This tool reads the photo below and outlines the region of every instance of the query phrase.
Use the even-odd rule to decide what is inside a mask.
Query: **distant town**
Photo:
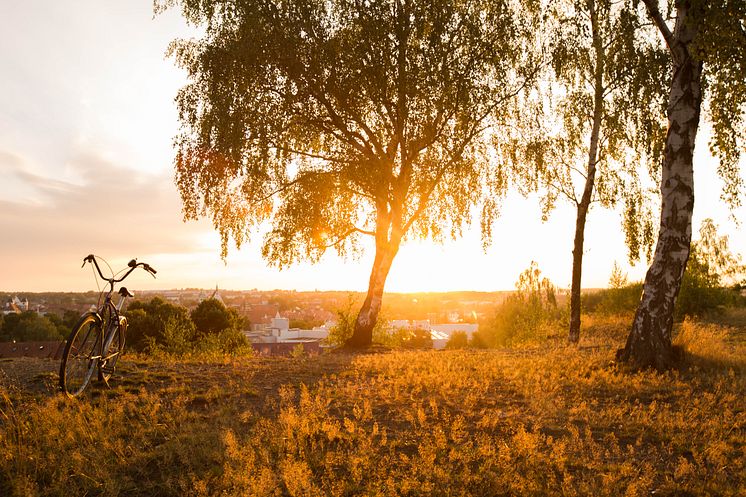
[[[281,290],[264,291],[260,290],[189,289],[136,292],[135,300],[146,301],[159,297],[171,303],[193,309],[204,300],[214,298],[229,308],[235,309],[245,322],[244,333],[253,344],[293,344],[302,343],[309,345],[323,341],[337,321],[339,312],[348,309],[355,310],[364,297],[362,292],[330,291],[305,292]],[[510,292],[477,292],[464,291],[440,293],[390,293],[385,295],[382,314],[392,329],[406,329],[429,331],[434,348],[443,348],[454,332],[462,332],[469,337],[477,331],[479,321],[489,315]],[[82,314],[98,301],[97,292],[70,293],[54,292],[32,293],[18,293],[0,292],[3,315],[30,311],[43,315],[53,314],[60,317],[68,313]]]

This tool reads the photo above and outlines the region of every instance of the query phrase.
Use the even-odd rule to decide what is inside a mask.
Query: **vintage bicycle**
[[[67,339],[60,366],[59,385],[62,391],[70,397],[77,397],[86,389],[94,374],[108,386],[108,382],[115,369],[117,363],[124,350],[127,321],[121,314],[126,299],[135,297],[124,285],[117,291],[119,299],[115,306],[112,296],[116,284],[121,282],[140,266],[155,278],[156,270],[146,263],[133,259],[128,263],[128,267],[115,274],[103,258],[90,254],[84,258],[82,268],[88,262],[95,267],[99,277],[108,284],[100,293],[97,305],[82,315]],[[105,277],[96,259],[106,264],[112,274],[110,278]],[[124,272],[123,276],[117,277]]]

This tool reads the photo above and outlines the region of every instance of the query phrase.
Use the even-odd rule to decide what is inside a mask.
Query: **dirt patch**
[[[51,395],[57,391],[58,378],[60,362],[54,359],[26,357],[18,357],[14,358],[0,358],[0,386],[9,387],[21,393],[28,395]]]
[[[212,362],[185,361],[177,360],[160,362],[135,356],[124,356],[107,386],[94,380],[84,395],[94,398],[104,395],[111,397],[123,393],[137,393],[142,391],[167,396],[188,392],[196,398],[193,404],[195,408],[211,406],[228,400],[233,401],[242,398],[260,411],[274,410],[282,385],[314,384],[323,377],[339,373],[347,366],[354,355],[334,354],[324,356],[303,358],[259,357]],[[58,379],[60,364],[59,360],[27,357],[0,358],[0,386],[13,391],[15,397],[48,397],[59,394]]]

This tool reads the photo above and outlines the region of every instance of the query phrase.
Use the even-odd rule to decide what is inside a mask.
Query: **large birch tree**
[[[746,3],[742,0],[677,0],[665,3],[662,10],[658,0],[643,0],[646,10],[657,28],[669,52],[672,77],[667,109],[668,124],[661,173],[661,211],[659,235],[652,263],[646,275],[642,296],[624,349],[618,351],[617,358],[636,367],[670,368],[676,359],[671,343],[675,301],[680,289],[690,250],[694,201],[694,149],[703,102],[709,103],[709,113],[713,127],[712,150],[719,159],[719,173],[725,181],[724,198],[732,205],[739,205],[744,190],[739,170],[739,160],[745,144],[744,115],[746,108]]]
[[[330,248],[344,255],[358,253],[365,238],[371,239],[376,249],[366,297],[358,314],[349,346],[369,346],[382,300],[385,283],[398,249],[407,237],[440,238],[459,235],[482,191],[488,127],[510,119],[513,98],[531,77],[527,29],[515,13],[517,2],[506,0],[380,0],[292,0],[281,2],[265,0],[184,0],[165,3],[179,6],[188,22],[205,28],[202,39],[174,41],[170,52],[188,73],[189,82],[176,97],[182,129],[176,140],[176,181],[187,218],[210,217],[221,236],[224,256],[231,238],[240,247],[258,224],[268,221],[272,227],[264,241],[263,254],[268,261],[283,268],[301,259],[316,261]]]

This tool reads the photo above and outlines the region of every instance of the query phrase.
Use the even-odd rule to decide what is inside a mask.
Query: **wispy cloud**
[[[0,260],[5,261],[0,270],[0,287],[5,287],[4,282],[21,282],[29,269],[42,266],[53,272],[55,265],[64,266],[92,252],[106,256],[126,258],[139,255],[157,253],[188,253],[194,251],[206,229],[203,223],[183,223],[177,194],[170,178],[163,174],[155,175],[143,174],[86,153],[80,153],[68,166],[68,174],[76,181],[35,173],[20,156],[4,150],[0,155],[0,162],[3,166],[2,179],[13,182],[18,188],[31,193],[36,201],[14,200],[0,200]]]

